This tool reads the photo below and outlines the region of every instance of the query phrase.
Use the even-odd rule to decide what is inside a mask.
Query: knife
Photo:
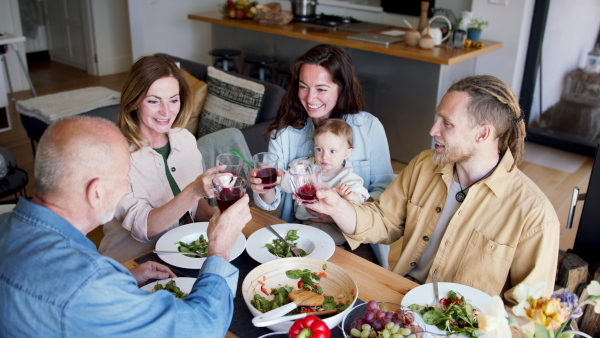
[[[276,231],[269,225],[267,224],[263,225],[270,231],[274,234],[281,240],[289,246],[293,254],[297,257],[301,257],[301,253],[300,251],[294,244],[290,243],[286,240]]]

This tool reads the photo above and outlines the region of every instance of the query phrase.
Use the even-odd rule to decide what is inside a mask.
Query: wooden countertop
[[[260,32],[307,40],[336,45],[361,50],[443,65],[452,65],[499,49],[504,45],[500,42],[482,40],[485,46],[481,49],[470,48],[458,49],[448,49],[444,46],[436,47],[430,51],[416,47],[407,46],[403,42],[392,44],[388,46],[373,43],[356,41],[347,39],[347,36],[358,33],[339,30],[335,31],[330,29],[327,33],[307,31],[307,27],[316,27],[301,23],[292,23],[285,25],[261,24],[252,20],[241,20],[224,18],[222,14],[217,12],[208,13],[189,14],[188,19]],[[373,33],[389,30],[390,27],[373,31]]]

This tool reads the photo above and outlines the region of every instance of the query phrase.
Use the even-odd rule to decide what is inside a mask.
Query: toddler
[[[340,119],[327,119],[315,131],[314,157],[300,157],[289,164],[288,169],[298,165],[307,165],[318,164],[322,169],[322,184],[332,188],[347,200],[363,204],[369,197],[368,191],[363,185],[363,179],[353,172],[351,162],[346,160],[351,156],[353,145],[353,139],[352,128],[344,121]],[[309,213],[303,205],[294,203],[295,217],[305,224],[317,227],[326,232],[333,238],[336,245],[342,245],[346,240],[335,223],[321,223],[313,222],[309,219],[316,217]],[[293,193],[289,172],[285,172],[281,180],[281,189],[286,192]]]

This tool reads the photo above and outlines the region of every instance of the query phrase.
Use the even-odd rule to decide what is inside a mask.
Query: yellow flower
[[[548,298],[531,299],[530,307],[525,310],[526,316],[537,324],[541,325],[550,330],[555,331],[569,318],[569,311],[560,304],[560,300],[555,298],[548,299]]]
[[[547,284],[546,282],[541,282],[531,286],[524,283],[519,284],[515,289],[515,296],[520,302],[515,306],[512,309],[515,315],[520,316],[525,316],[525,312],[527,308],[531,305],[529,304],[530,300],[540,298],[546,288]]]

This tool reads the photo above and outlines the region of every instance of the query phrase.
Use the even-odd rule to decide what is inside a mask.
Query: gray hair
[[[35,161],[35,174],[36,194],[43,197],[51,194],[59,196],[66,196],[65,194],[75,193],[77,189],[87,186],[88,182],[99,174],[109,172],[112,167],[111,156],[115,149],[114,144],[104,138],[111,140],[115,139],[109,136],[111,129],[121,134],[118,128],[111,122],[101,118],[86,116],[79,116],[60,120],[50,125],[42,136],[38,145]]]

